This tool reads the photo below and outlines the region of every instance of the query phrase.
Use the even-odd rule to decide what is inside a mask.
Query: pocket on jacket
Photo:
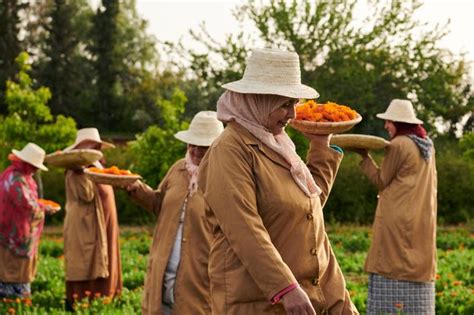
[[[262,301],[266,300],[265,296],[247,270],[242,264],[238,258],[233,252],[232,250],[228,250],[226,255],[225,279],[226,297],[229,304],[250,302],[257,301]]]

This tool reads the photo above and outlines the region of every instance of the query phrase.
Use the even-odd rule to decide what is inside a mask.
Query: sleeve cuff
[[[273,305],[277,304],[285,294],[289,293],[289,292],[298,287],[298,283],[294,283],[284,289],[278,293],[272,298],[271,303]]]
[[[332,144],[331,143],[330,148],[331,148],[340,153],[340,154],[344,154],[344,152],[342,148],[336,145]]]

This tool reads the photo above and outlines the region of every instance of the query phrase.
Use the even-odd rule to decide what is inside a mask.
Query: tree
[[[438,42],[446,33],[442,27],[424,31],[417,39],[415,33],[427,27],[415,20],[414,14],[421,4],[419,0],[381,2],[369,1],[367,17],[360,24],[354,23],[354,11],[359,2],[355,0],[329,1],[300,1],[270,0],[267,5],[251,0],[237,9],[235,16],[242,21],[249,20],[256,26],[258,37],[266,46],[277,47],[297,52],[300,57],[303,82],[316,88],[321,93],[320,102],[333,101],[354,107],[365,118],[353,131],[383,135],[382,123],[376,120],[374,114],[384,111],[392,98],[407,98],[411,99],[430,132],[436,134],[435,122],[443,124],[447,132],[454,136],[456,130],[455,125],[461,123],[472,111],[474,103],[473,92],[468,75],[468,66],[463,57],[457,58],[449,52],[438,47]],[[194,69],[194,77],[218,86],[235,73],[243,74],[244,61],[249,49],[250,40],[235,40],[245,38],[244,33],[229,36],[224,44],[217,43],[204,30],[193,34],[194,38],[206,46],[209,51],[206,55],[187,52],[192,64],[201,65],[200,69]],[[214,101],[217,97],[213,95],[207,99]],[[211,91],[220,95],[221,90]]]
[[[177,88],[170,99],[158,99],[156,105],[160,110],[162,119],[158,126],[150,126],[144,133],[137,136],[137,140],[130,143],[132,152],[135,156],[140,157],[133,166],[133,170],[142,175],[150,186],[155,187],[161,180],[180,155],[183,158],[186,146],[181,142],[174,138],[175,133],[188,127],[188,122],[183,116],[187,99],[183,92]]]
[[[118,95],[122,93],[120,83],[118,80],[118,75],[120,71],[121,62],[117,53],[118,47],[117,24],[117,20],[120,8],[119,0],[103,0],[97,11],[96,16],[94,17],[93,40],[92,52],[95,54],[96,58],[95,66],[97,78],[97,84],[96,88],[97,96],[96,116],[98,125],[106,130],[110,130],[120,123],[123,117],[122,108]]]
[[[36,73],[39,83],[50,87],[52,94],[50,105],[52,113],[73,116],[81,125],[86,123],[82,120],[84,112],[80,109],[84,107],[83,103],[87,96],[87,91],[93,83],[93,72],[92,63],[79,45],[88,42],[87,35],[91,28],[92,11],[86,0],[77,1],[55,0],[50,2],[46,13],[48,17],[48,24],[44,25],[47,35],[41,44],[42,58],[38,62]]]
[[[6,80],[12,80],[17,70],[16,68],[15,59],[22,50],[23,48],[22,44],[18,36],[20,32],[20,11],[27,6],[26,2],[19,0],[1,0],[0,5],[0,85],[0,115],[3,115],[7,113],[7,106],[4,102],[4,95],[6,88]]]
[[[51,96],[49,89],[45,87],[41,87],[37,89],[32,88],[33,83],[28,73],[32,67],[28,64],[29,57],[27,53],[22,53],[15,59],[20,70],[16,76],[16,81],[7,81],[7,85],[5,101],[8,106],[8,114],[5,118],[0,118],[0,166],[5,166],[6,158],[12,148],[20,149],[29,142],[34,142],[41,146],[47,152],[51,152],[65,147],[74,140],[76,133],[75,120],[60,115],[55,117],[51,115],[50,110],[47,103]]]

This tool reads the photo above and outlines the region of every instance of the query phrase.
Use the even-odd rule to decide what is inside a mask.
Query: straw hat
[[[72,146],[67,147],[64,151],[68,151],[73,149],[77,147],[81,142],[87,141],[91,141],[102,144],[101,149],[109,148],[113,148],[116,146],[111,143],[106,142],[101,140],[99,133],[97,128],[84,128],[77,131],[77,134],[75,142]]]
[[[196,114],[193,118],[188,129],[186,130],[177,132],[174,136],[179,140],[188,144],[199,146],[210,146],[215,139],[221,134],[224,129],[223,124],[217,118],[217,113],[214,111],[201,111]]]
[[[48,172],[48,168],[43,164],[45,156],[45,152],[42,148],[37,145],[33,143],[29,143],[20,151],[13,149],[12,152],[14,155],[23,161],[30,164],[35,167]]]
[[[375,116],[385,120],[388,120],[413,124],[423,124],[423,121],[417,118],[412,104],[409,100],[393,99],[387,109],[384,113],[380,113]]]
[[[301,83],[300,64],[298,55],[296,53],[272,49],[255,49],[247,60],[243,78],[240,80],[224,84],[222,87],[228,90],[240,93],[249,94],[269,94],[278,95],[295,98],[313,99],[319,97],[319,93],[314,89]]]

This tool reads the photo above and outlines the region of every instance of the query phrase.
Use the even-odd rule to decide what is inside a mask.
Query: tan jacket
[[[374,220],[372,242],[364,267],[367,272],[379,274],[392,279],[425,282],[434,280],[436,271],[436,226],[437,204],[437,176],[434,152],[428,162],[422,159],[419,149],[408,136],[397,136],[391,142],[379,169],[370,156],[364,159],[361,164],[363,170],[379,190],[379,198]]]
[[[189,175],[185,167],[185,160],[181,159],[172,166],[156,191],[142,183],[139,190],[131,196],[134,200],[147,210],[156,215],[157,220],[150,252],[142,305],[142,314],[162,314],[162,282],[171,251],[175,241],[183,204],[188,194]],[[207,272],[210,236],[205,219],[205,203],[202,195],[199,191],[189,198],[185,214],[179,266],[177,273],[174,291],[175,303],[173,307],[173,314],[210,314],[209,287],[209,280]]]
[[[108,267],[107,239],[102,205],[97,186],[83,174],[77,174],[70,170],[66,170],[66,204],[65,208],[66,214],[64,225],[64,247],[66,272],[65,276],[67,281],[76,281],[91,280],[99,278],[105,278],[109,276]]]
[[[282,303],[271,305],[270,300],[283,289],[296,282],[305,290],[318,314],[358,314],[345,287],[345,282],[325,231],[322,207],[331,189],[342,155],[329,148],[310,148],[308,165],[323,193],[319,198],[308,198],[293,180],[287,163],[278,154],[271,150],[237,123],[230,123],[222,135],[215,141],[201,163],[199,184],[211,209],[207,214],[213,230],[209,262],[209,269],[213,314],[286,314]]]

